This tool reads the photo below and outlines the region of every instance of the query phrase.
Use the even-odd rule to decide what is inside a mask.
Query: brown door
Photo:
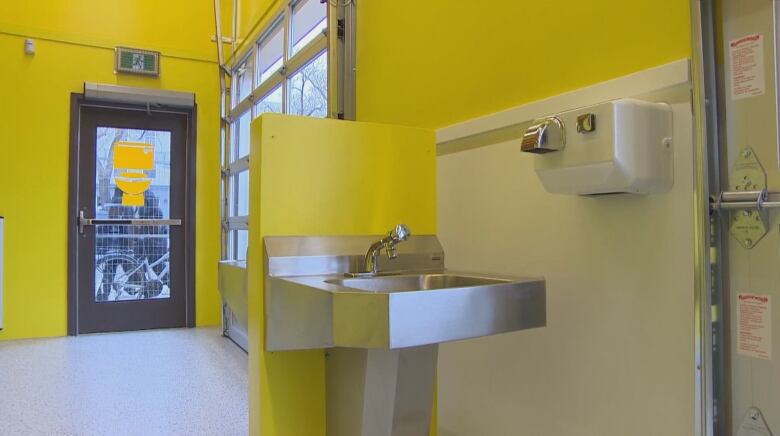
[[[187,111],[164,110],[92,104],[76,99],[74,103],[74,129],[79,129],[72,161],[76,166],[71,185],[71,211],[75,211],[71,248],[72,269],[71,334],[193,326],[194,304],[190,265],[192,249],[191,224],[187,211],[191,209],[192,187],[188,185],[191,170],[192,113]]]

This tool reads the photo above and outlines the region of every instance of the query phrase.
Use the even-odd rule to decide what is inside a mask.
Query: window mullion
[[[263,98],[278,86],[285,79],[282,75],[277,73],[272,77],[267,79],[263,82],[256,88],[255,88],[254,92],[257,97],[255,99],[255,103]]]
[[[310,44],[304,49],[295,54],[286,64],[288,76],[293,74],[314,59],[325,50],[328,48],[328,42],[326,37],[323,34]]]
[[[284,34],[283,59],[283,64],[281,73],[282,75],[282,113],[288,113],[288,106],[287,102],[288,98],[288,79],[287,81],[289,56],[291,36],[291,28],[292,2],[290,2],[285,8],[283,28]]]
[[[230,113],[230,117],[235,121],[248,110],[252,108],[253,104],[253,100],[251,93],[249,98],[245,99],[232,109]]]

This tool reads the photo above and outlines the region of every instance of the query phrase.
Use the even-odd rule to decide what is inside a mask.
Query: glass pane
[[[244,62],[236,70],[236,98],[233,105],[236,105],[249,95],[252,89],[252,76],[249,70],[249,62]]]
[[[317,35],[321,34],[327,26],[327,4],[319,2],[321,0],[301,0],[294,5],[291,23],[291,56],[298,52],[310,42],[315,39]]]
[[[237,148],[237,158],[241,158],[249,154],[250,150],[250,136],[251,114],[249,110],[239,117],[238,122],[238,135],[236,136]]]
[[[229,231],[228,234],[228,245],[227,249],[228,257],[229,260],[235,260],[234,250],[236,241],[236,231]]]
[[[158,131],[97,127],[95,211],[97,219],[168,219],[170,215],[171,133],[166,131]],[[95,256],[95,301],[100,302],[162,298],[170,298],[169,256],[170,252],[169,226],[160,225],[140,226],[118,225],[97,225],[96,229]]]
[[[328,104],[328,96],[327,51],[323,51],[302,68],[293,74],[289,80],[288,87],[289,90],[287,103],[288,113],[293,114],[318,117],[323,117],[327,116]]]
[[[257,71],[258,79],[257,83],[260,84],[280,69],[283,63],[283,55],[284,39],[283,26],[278,25],[259,43],[257,54]]]
[[[224,138],[224,134],[222,130],[222,128],[220,128],[220,166],[224,165],[225,161],[225,157],[226,149],[227,143],[226,145],[225,141],[221,139]]]
[[[264,113],[282,113],[282,88],[279,86],[270,92],[255,104],[255,117],[256,117]]]
[[[238,173],[236,177],[235,175],[236,181],[235,199],[236,205],[236,216],[247,216],[249,213],[249,170]]]
[[[248,230],[237,230],[237,247],[236,260],[246,260],[246,257],[248,245]]]

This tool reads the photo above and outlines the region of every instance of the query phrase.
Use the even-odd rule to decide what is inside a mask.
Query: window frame
[[[327,106],[325,118],[342,118],[339,109],[342,103],[336,88],[344,82],[339,78],[343,73],[339,65],[340,59],[337,55],[341,38],[338,35],[340,11],[330,2],[325,2],[326,24],[324,30],[292,55],[292,18],[296,7],[304,0],[293,0],[288,2],[264,27],[254,39],[243,50],[236,53],[228,69],[232,72],[230,107],[227,112],[230,125],[229,138],[223,151],[222,178],[223,188],[222,197],[223,205],[222,228],[223,246],[222,259],[231,260],[244,260],[246,255],[238,253],[237,230],[248,230],[249,215],[236,215],[238,200],[236,189],[239,174],[249,170],[250,155],[238,158],[239,120],[249,111],[251,121],[260,115],[255,104],[281,88],[281,113],[288,113],[288,102],[290,91],[290,79],[324,52],[326,53],[327,83]],[[260,82],[259,55],[261,45],[273,36],[281,25],[283,35],[282,66]],[[252,79],[249,95],[239,100],[239,90],[238,69],[243,67]]]

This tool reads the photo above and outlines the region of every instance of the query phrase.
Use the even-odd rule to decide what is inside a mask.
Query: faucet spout
[[[364,259],[364,272],[374,274],[378,274],[378,260],[379,254],[384,248],[388,258],[393,259],[397,257],[396,245],[401,242],[406,241],[411,234],[410,228],[403,224],[398,224],[395,228],[389,232],[387,236],[371,244]]]

